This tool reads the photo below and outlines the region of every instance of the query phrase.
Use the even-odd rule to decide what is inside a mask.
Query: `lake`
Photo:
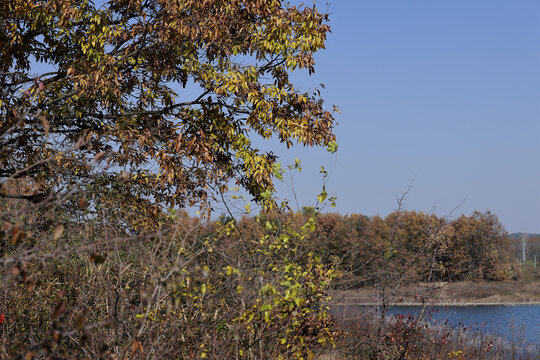
[[[477,305],[473,306],[436,306],[432,308],[428,315],[434,323],[447,321],[453,327],[465,326],[470,329],[476,329],[494,335],[505,337],[509,340],[519,342],[525,338],[530,343],[534,343],[540,345],[540,305],[518,305],[514,306],[498,305]],[[417,315],[421,310],[421,306],[394,306],[389,311],[390,314],[408,314]]]

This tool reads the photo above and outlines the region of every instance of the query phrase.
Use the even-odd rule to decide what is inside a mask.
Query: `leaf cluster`
[[[111,0],[99,5],[90,1],[62,0],[33,1],[15,0],[0,3],[0,169],[0,179],[28,178],[44,190],[39,194],[64,193],[77,187],[94,190],[85,199],[94,205],[107,201],[117,202],[124,198],[134,198],[140,210],[151,216],[160,207],[184,207],[197,204],[209,210],[212,196],[233,181],[244,187],[255,200],[272,205],[272,197],[260,195],[274,192],[273,178],[276,156],[270,152],[262,154],[252,143],[253,137],[276,138],[289,147],[297,143],[310,146],[334,144],[333,115],[324,108],[319,92],[303,93],[290,81],[290,72],[298,68],[314,72],[313,53],[323,48],[328,30],[328,16],[315,8],[290,6],[279,1],[236,0],[232,1],[141,1]]]

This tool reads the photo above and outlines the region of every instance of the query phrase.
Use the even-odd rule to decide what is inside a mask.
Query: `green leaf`
[[[323,187],[323,191],[317,196],[317,199],[319,203],[323,203],[325,199],[326,199],[328,194],[327,193],[325,189]]]
[[[333,153],[337,152],[338,148],[338,145],[336,141],[334,140],[333,140],[328,144],[327,151]]]

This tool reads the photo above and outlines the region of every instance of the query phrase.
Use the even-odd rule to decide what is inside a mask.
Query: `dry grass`
[[[506,280],[498,282],[472,282],[468,281],[449,283],[417,284],[399,287],[396,291],[389,291],[386,295],[391,302],[402,303],[418,303],[417,295],[424,297],[427,302],[435,304],[508,304],[531,303],[540,303],[540,281],[520,281]],[[381,302],[379,294],[375,288],[361,288],[334,292],[333,297],[336,303],[377,304]]]

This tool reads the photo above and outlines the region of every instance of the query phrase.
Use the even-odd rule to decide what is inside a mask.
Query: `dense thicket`
[[[304,358],[320,354],[325,346],[334,342],[337,332],[328,311],[326,290],[335,276],[334,269],[323,265],[315,255],[300,252],[294,243],[301,242],[311,230],[311,223],[283,227],[261,226],[259,238],[242,239],[231,233],[233,227],[212,223],[204,223],[183,213],[170,212],[160,218],[161,226],[158,232],[132,235],[103,219],[94,219],[83,223],[64,220],[62,227],[50,228],[50,240],[44,243],[38,238],[20,237],[20,232],[14,228],[4,229],[2,236],[3,246],[17,254],[0,259],[3,269],[0,285],[0,358],[131,359],[197,359],[201,358],[224,359],[282,359]],[[39,244],[40,252],[17,251],[30,243]],[[54,223],[57,209],[42,213]],[[18,204],[10,202],[13,211]]]
[[[418,281],[461,280],[496,280],[515,275],[515,261],[507,252],[505,233],[494,215],[478,212],[449,221],[419,212],[395,212],[385,218],[357,215],[317,214],[310,208],[302,213],[268,213],[236,220],[223,216],[218,221],[204,222],[181,211],[162,215],[160,231],[134,236],[99,218],[81,223],[73,220],[64,222],[65,228],[51,228],[51,239],[40,255],[24,252],[17,258],[5,257],[2,287],[2,338],[0,354],[33,358],[196,358],[241,358],[254,359],[307,357],[323,353],[323,345],[335,341],[340,332],[328,314],[326,289],[371,285],[381,288]],[[428,330],[418,318],[396,318],[395,324],[367,317],[362,323],[354,324],[355,338],[345,336],[340,344],[348,353],[361,358],[401,358],[443,358],[456,347],[477,358],[489,358],[490,340],[479,339],[481,345],[473,345],[448,329]],[[18,231],[4,231],[4,242],[12,251],[22,244],[40,240],[21,238]],[[55,208],[41,214],[52,220],[61,213]],[[15,212],[23,200],[10,200],[6,205]]]

